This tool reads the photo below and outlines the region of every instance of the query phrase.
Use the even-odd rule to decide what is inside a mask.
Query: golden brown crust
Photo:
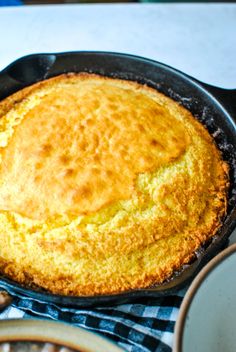
[[[172,100],[151,88],[132,82],[112,79],[90,74],[66,74],[36,84],[17,92],[0,103],[0,153],[1,157],[0,172],[0,271],[17,281],[26,284],[34,283],[54,293],[69,295],[89,295],[115,293],[130,289],[145,287],[162,282],[191,260],[196,250],[216,233],[226,213],[228,178],[228,166],[221,158],[212,138],[205,129],[188,111]]]
[[[123,84],[116,80],[102,80],[94,76],[81,75],[78,79],[71,76],[64,78],[51,88],[50,81],[41,86],[45,96],[40,96],[28,106],[21,109],[21,120],[16,119],[17,126],[2,153],[2,167],[0,171],[0,177],[3,181],[3,186],[0,190],[0,209],[11,210],[33,219],[44,219],[61,214],[81,215],[93,213],[117,201],[129,199],[135,190],[135,182],[137,175],[157,170],[180,158],[188,146],[189,138],[181,123],[157,102],[141,92],[140,87],[130,83]],[[27,164],[27,168],[22,170],[23,164]]]

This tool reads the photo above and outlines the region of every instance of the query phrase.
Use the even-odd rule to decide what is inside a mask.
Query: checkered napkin
[[[15,318],[33,318],[38,317],[51,319],[69,323],[104,335],[119,344],[124,350],[132,352],[171,352],[172,348],[174,326],[185,291],[182,290],[176,294],[161,298],[153,298],[141,299],[137,302],[132,304],[124,304],[116,306],[96,307],[85,309],[79,309],[62,307],[52,304],[48,304],[18,295],[13,297],[13,304],[0,314],[0,319]]]

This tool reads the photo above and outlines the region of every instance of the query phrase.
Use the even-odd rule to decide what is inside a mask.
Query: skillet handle
[[[53,54],[48,54],[34,54],[25,56],[13,62],[2,71],[1,73],[6,75],[15,81],[24,85],[28,85],[47,78],[48,75],[54,64],[56,60],[56,56]]]
[[[1,71],[0,72],[0,86],[5,89],[0,89],[0,100],[13,93],[16,91],[36,82],[47,78],[51,71],[53,67],[56,60],[56,55],[52,54],[48,54],[34,54],[25,56],[13,62]]]
[[[1,312],[7,308],[9,306],[10,306],[13,300],[13,299],[8,292],[4,290],[0,290],[0,312]]]
[[[236,89],[225,89],[217,87],[204,83],[201,82],[201,83],[213,96],[217,98],[217,100],[221,103],[234,119],[236,122]]]

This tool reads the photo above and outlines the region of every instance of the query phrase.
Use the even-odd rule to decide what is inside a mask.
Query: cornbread
[[[212,237],[219,228],[226,213],[228,177],[228,167],[206,129],[181,105],[152,88],[134,82],[83,73],[79,74],[65,74],[35,84],[18,92],[0,102],[0,272],[23,284],[35,284],[53,293],[67,295],[94,295],[116,293],[131,289],[149,287],[169,279],[174,272],[193,259],[198,248]]]

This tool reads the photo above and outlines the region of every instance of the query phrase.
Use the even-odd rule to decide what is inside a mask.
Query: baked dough
[[[108,78],[86,73],[80,74],[65,74],[36,84],[17,92],[0,103],[0,267],[2,273],[23,284],[35,284],[53,293],[68,295],[89,295],[108,294],[160,284],[193,258],[197,249],[217,232],[226,213],[228,174],[228,169],[208,132],[190,113],[176,102],[153,89],[135,82]]]

